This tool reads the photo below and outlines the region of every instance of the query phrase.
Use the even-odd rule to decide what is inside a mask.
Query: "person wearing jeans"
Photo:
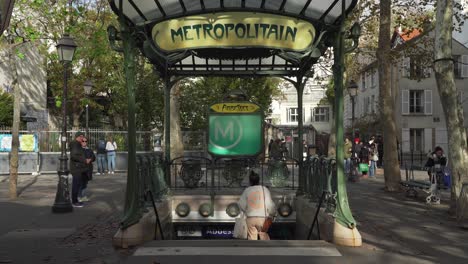
[[[97,154],[98,171],[97,175],[104,174],[107,169],[106,152],[106,142],[104,139],[100,139],[98,143]]]
[[[72,175],[73,180],[72,183],[72,203],[73,207],[83,207],[83,203],[78,200],[78,196],[80,191],[81,191],[83,180],[84,175],[88,169],[88,165],[91,161],[90,159],[86,159],[85,155],[85,151],[82,146],[82,142],[84,138],[84,133],[78,131],[75,135],[75,140],[70,143],[70,172]]]
[[[375,177],[376,169],[377,167],[378,155],[376,146],[373,142],[370,147],[370,162],[369,173],[369,177]]]
[[[114,174],[115,172],[115,161],[117,146],[115,141],[113,141],[112,137],[110,137],[106,144],[107,159],[108,163],[108,168],[109,174]]]

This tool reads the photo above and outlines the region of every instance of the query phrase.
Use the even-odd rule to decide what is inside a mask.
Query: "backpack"
[[[106,142],[103,140],[99,140],[98,143],[98,150],[105,150],[106,148]]]

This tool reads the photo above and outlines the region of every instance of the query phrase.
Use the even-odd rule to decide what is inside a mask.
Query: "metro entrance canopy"
[[[115,13],[123,15],[126,23],[138,33],[140,40],[140,49],[161,72],[171,75],[188,76],[219,75],[248,76],[257,75],[280,76],[293,76],[306,73],[331,42],[322,41],[338,30],[343,6],[346,13],[353,8],[357,1],[319,0],[203,0],[171,0],[159,1],[149,0],[129,1],[114,0],[109,2]]]
[[[302,97],[305,83],[312,72],[312,67],[328,47],[333,47],[334,60],[335,108],[336,138],[343,138],[343,110],[344,53],[352,51],[357,46],[361,28],[356,23],[349,32],[344,29],[345,16],[356,6],[357,0],[110,0],[110,5],[119,18],[120,30],[110,25],[108,32],[110,43],[113,49],[124,52],[125,68],[129,103],[128,110],[129,162],[125,214],[122,225],[123,229],[137,222],[141,216],[136,189],[140,183],[135,175],[135,100],[134,96],[135,76],[135,49],[138,48],[149,60],[165,81],[165,127],[170,128],[169,102],[171,86],[180,78],[190,76],[231,76],[235,77],[276,76],[281,77],[293,83],[298,93],[298,109],[302,109]],[[343,140],[337,140],[336,145],[337,177],[337,188],[335,218],[337,223],[351,229],[355,229],[355,221],[349,208],[344,177]],[[170,131],[165,129],[165,160],[170,162]],[[303,127],[303,111],[298,111],[298,137],[302,139]],[[299,161],[299,195],[306,182],[301,175],[302,161]],[[352,47],[346,47],[344,38],[352,39]],[[298,147],[298,156],[302,156],[302,149]]]

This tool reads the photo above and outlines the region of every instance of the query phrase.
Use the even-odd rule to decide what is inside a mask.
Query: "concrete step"
[[[137,249],[133,255],[127,259],[127,264],[151,263],[177,264],[180,263],[211,263],[234,264],[283,263],[292,263],[296,264],[309,263],[340,263],[341,254],[334,245],[322,240],[306,241],[308,240],[281,240],[259,241],[235,240],[169,240],[165,241],[152,241]]]

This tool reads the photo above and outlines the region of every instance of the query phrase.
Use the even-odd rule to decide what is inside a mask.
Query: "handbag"
[[[267,210],[265,198],[264,187],[262,186],[263,197],[265,213],[265,219],[262,228],[262,232],[268,232],[268,231],[271,226],[273,222],[273,219],[267,214]]]
[[[235,220],[235,224],[233,232],[233,236],[234,238],[243,239],[247,239],[247,227],[246,218],[244,213],[241,213]]]
[[[362,172],[368,172],[369,170],[369,165],[366,163],[360,163],[359,166],[359,171]]]

